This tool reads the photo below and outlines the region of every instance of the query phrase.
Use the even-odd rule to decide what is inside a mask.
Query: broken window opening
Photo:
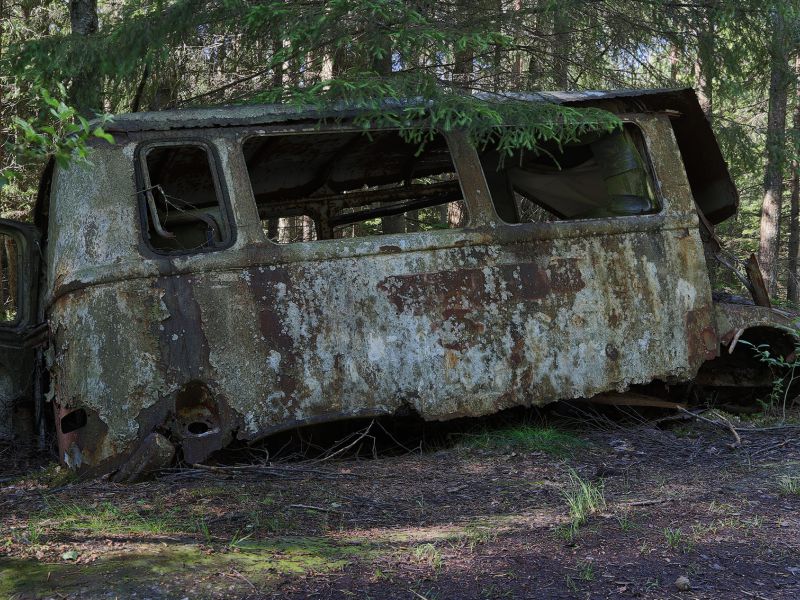
[[[18,249],[16,240],[8,235],[0,234],[0,325],[12,325],[17,323],[19,316],[18,305],[19,299],[18,295],[20,291],[18,286],[19,270],[20,266]]]
[[[215,174],[213,158],[208,148],[199,143],[153,145],[143,152],[142,166],[145,186],[142,191],[147,228],[147,240],[151,248],[160,253],[177,254],[221,249],[227,246],[231,240],[230,227],[222,200],[222,195]]]
[[[660,211],[643,138],[638,128],[626,123],[623,129],[608,133],[585,134],[580,140],[562,145],[547,144],[539,151],[520,151],[509,157],[503,157],[495,148],[489,147],[481,153],[481,161],[497,214],[504,221],[512,224],[653,214]]]
[[[243,149],[256,203],[266,237],[273,242],[287,243],[363,237],[396,233],[420,232],[464,227],[468,221],[467,209],[446,140],[439,134],[420,151],[418,145],[404,141],[397,131],[359,132],[346,132],[261,136],[252,137],[245,141]]]

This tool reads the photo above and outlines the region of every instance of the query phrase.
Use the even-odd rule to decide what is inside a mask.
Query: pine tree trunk
[[[699,21],[697,27],[698,44],[697,49],[697,54],[694,67],[698,100],[707,118],[711,121],[713,114],[713,81],[715,73],[714,59],[715,55],[715,37],[716,33],[714,7],[707,8],[699,14]]]
[[[787,289],[787,299],[796,304],[800,303],[800,286],[798,282],[798,256],[800,252],[800,162],[796,157],[792,160],[791,167],[790,198],[791,210],[789,233]],[[800,137],[800,54],[795,59],[795,102],[792,129],[792,137],[796,144]]]
[[[560,5],[554,9],[553,18],[553,31],[554,35],[553,56],[553,78],[555,89],[562,90],[567,90],[570,88],[569,77],[569,56],[571,48],[571,33],[569,28],[570,24],[568,10],[564,3],[560,3]]]
[[[760,231],[759,261],[765,283],[771,296],[775,295],[777,286],[778,260],[780,241],[780,217],[783,187],[788,86],[790,75],[786,34],[783,16],[779,11],[774,11],[772,15],[773,32],[770,47],[771,74],[769,93],[769,109],[766,144],[767,156],[764,181],[764,196],[761,214]]]
[[[453,54],[454,58],[453,83],[457,87],[468,91],[472,85],[474,62],[474,53],[470,47],[460,51],[454,50]],[[467,0],[459,0],[456,5],[458,13],[455,17],[456,19],[465,18],[471,3]]]
[[[382,56],[374,56],[371,58],[370,65],[372,72],[379,76],[384,77],[391,75],[392,71],[392,49],[390,37],[380,38],[380,45],[382,52]],[[399,214],[381,217],[381,232],[384,234],[401,233],[405,233],[405,221],[404,214]],[[373,27],[378,24],[370,24]]]
[[[678,50],[674,43],[671,47],[669,56],[670,72],[670,78],[672,83],[676,85],[678,78]]]
[[[273,63],[272,86],[277,89],[282,88],[284,80],[284,67],[283,62],[275,61],[274,57],[283,51],[283,41],[279,38],[276,37],[273,41],[272,48],[274,65]]]
[[[72,33],[83,36],[87,36],[97,32],[98,28],[97,0],[70,0],[70,20]]]
[[[545,37],[545,32],[548,25],[541,12],[535,11],[531,17],[531,23],[529,26],[532,32],[532,38],[533,48],[527,51],[528,64],[527,67],[527,80],[522,89],[529,90],[533,90],[542,87],[542,80],[546,75],[543,65],[542,60],[543,53],[540,49],[540,40]],[[522,6],[520,2],[520,10]]]
[[[94,70],[83,70],[74,77],[70,89],[70,101],[83,115],[91,115],[93,111],[101,109],[100,79]],[[70,0],[69,5],[71,30],[74,35],[88,37],[94,35],[98,30],[97,0]]]

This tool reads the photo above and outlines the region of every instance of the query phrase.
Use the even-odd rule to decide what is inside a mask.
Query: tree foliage
[[[58,100],[76,99],[75,88],[93,85],[99,114],[223,103],[271,102],[322,107],[342,102],[365,109],[360,121],[366,127],[377,124],[401,127],[409,139],[421,142],[436,128],[464,128],[477,145],[498,137],[503,148],[533,148],[546,140],[569,139],[590,128],[613,128],[617,121],[601,111],[582,111],[549,105],[525,106],[507,92],[563,88],[592,89],[695,86],[719,138],[742,197],[742,213],[719,230],[737,252],[756,250],[763,188],[770,75],[770,39],[777,11],[786,23],[788,60],[793,60],[799,44],[797,0],[503,0],[411,0],[307,0],[300,2],[285,0],[98,0],[98,30],[73,33],[67,8],[52,0],[26,0],[6,7],[0,37],[3,133],[2,168],[19,174],[14,192],[0,192],[4,211],[27,202],[38,156],[66,151],[80,154],[79,145],[57,149],[47,127],[63,132],[40,90],[57,90],[62,83],[68,92]],[[22,152],[19,142],[27,135],[15,115],[47,138],[33,154]],[[798,133],[790,131],[783,149],[784,163],[797,155]],[[72,116],[76,142],[86,135],[80,120]],[[785,234],[781,236],[781,266],[786,262]],[[788,225],[788,202],[780,226]]]

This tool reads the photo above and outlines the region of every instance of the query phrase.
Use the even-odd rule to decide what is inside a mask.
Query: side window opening
[[[151,146],[144,150],[142,163],[145,183],[143,193],[147,227],[147,240],[152,248],[160,253],[175,254],[220,249],[228,244],[231,235],[218,184],[215,177],[213,158],[205,145],[194,143]]]
[[[265,235],[274,242],[281,243],[364,237],[394,233],[404,233],[464,227],[468,217],[460,186],[446,141],[441,134],[426,143],[421,152],[417,144],[405,142],[397,131],[379,131],[368,134],[361,132],[349,132],[255,136],[246,140],[243,149],[254,194]]]
[[[560,147],[554,145],[546,146],[540,152],[522,151],[503,158],[495,148],[488,147],[481,154],[481,160],[498,217],[508,223],[541,222],[652,214],[661,210],[656,198],[641,132],[634,125],[626,124],[623,130],[605,134],[588,135],[575,142],[567,143]]]
[[[16,240],[11,235],[0,234],[0,325],[12,325],[17,323],[19,319],[18,305],[19,301],[19,253]]]

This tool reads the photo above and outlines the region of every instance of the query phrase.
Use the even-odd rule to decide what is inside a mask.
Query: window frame
[[[457,232],[464,231],[474,225],[474,213],[479,212],[472,206],[465,189],[456,154],[453,149],[453,142],[448,134],[442,131],[437,132],[444,140],[453,165],[453,170],[456,175],[461,193],[461,199],[466,209],[466,221],[461,227],[426,231],[408,231],[404,233],[384,233],[353,238],[337,238],[281,243],[270,239],[263,227],[259,225],[259,238],[262,242],[279,248],[294,247],[301,244],[312,244],[316,246],[322,244],[375,240],[383,239],[388,236],[411,236],[428,235],[432,233]],[[394,132],[399,133],[400,129],[391,127],[383,127],[366,130],[356,127],[346,125],[333,127],[311,128],[304,127],[300,130],[288,130],[282,127],[270,128],[262,128],[256,131],[250,131],[237,139],[238,147],[244,163],[250,197],[254,210],[258,213],[258,204],[255,199],[255,193],[244,155],[244,145],[253,138],[317,135],[323,134],[328,135],[358,133],[367,136],[372,133],[383,132]],[[312,217],[303,211],[302,215]]]
[[[0,231],[0,236],[5,236],[14,240],[14,244],[17,248],[14,269],[16,269],[17,282],[16,297],[14,301],[16,305],[17,313],[13,321],[6,321],[0,320],[0,328],[8,330],[13,330],[18,329],[26,324],[29,316],[22,306],[27,300],[25,290],[30,283],[25,276],[25,262],[24,258],[25,248],[22,237],[17,231],[11,230],[6,231]]]
[[[644,152],[643,158],[653,191],[653,201],[657,206],[657,210],[645,214],[623,215],[569,219],[559,218],[549,221],[538,222],[534,221],[525,221],[514,223],[506,221],[498,214],[494,200],[489,189],[489,198],[494,218],[499,225],[510,227],[531,226],[540,228],[563,227],[567,224],[577,224],[581,226],[587,226],[593,223],[617,222],[623,219],[632,219],[639,220],[656,217],[661,217],[666,213],[667,203],[656,175],[655,165],[652,159],[651,145],[645,129],[634,120],[628,117],[620,117],[623,127],[630,126],[634,127],[638,133],[643,144]],[[546,211],[545,207],[537,205]]]
[[[31,224],[13,220],[0,219],[0,233],[11,237],[17,245],[17,315],[14,321],[0,321],[0,345],[10,348],[29,348],[29,336],[36,335],[42,326],[39,322],[39,279],[43,261],[40,244],[41,234],[38,228]]]
[[[235,244],[237,239],[237,229],[231,204],[229,189],[225,175],[221,167],[221,161],[217,148],[210,140],[196,137],[180,137],[182,138],[146,140],[136,145],[134,156],[137,188],[136,192],[139,216],[141,249],[143,254],[158,257],[180,257],[211,253],[227,250]],[[162,251],[154,247],[149,236],[149,214],[147,197],[150,180],[146,154],[153,148],[195,146],[201,148],[205,151],[218,202],[229,233],[228,238],[218,247],[204,247],[178,251]]]

